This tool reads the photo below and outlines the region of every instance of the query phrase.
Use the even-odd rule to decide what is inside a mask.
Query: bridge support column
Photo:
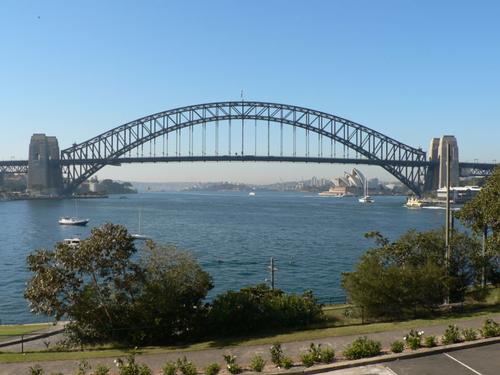
[[[28,167],[28,191],[32,196],[45,197],[58,196],[62,193],[63,187],[59,148],[57,138],[43,134],[34,134],[31,138],[29,150]]]

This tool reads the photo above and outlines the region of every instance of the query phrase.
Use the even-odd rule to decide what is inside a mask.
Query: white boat
[[[80,238],[74,237],[76,238],[72,238],[64,239],[62,242],[72,248],[76,248],[80,246],[81,242]]]
[[[362,203],[374,203],[374,199],[370,196],[368,194],[368,182],[365,177],[364,181],[364,195],[363,197],[358,199],[359,202]]]
[[[251,193],[250,191],[248,195],[250,196],[254,196],[257,194],[253,191],[251,191]]]
[[[142,226],[142,207],[139,211],[139,215],[138,222],[139,220],[138,229],[138,233],[131,234],[131,237],[133,237],[135,241],[136,240],[147,240],[151,237],[141,234],[142,230],[141,228]]]
[[[406,203],[405,204],[406,207],[409,208],[421,208],[424,206],[424,202],[416,197],[414,196],[412,196],[408,198]]]
[[[59,224],[62,225],[66,225],[85,226],[90,221],[89,219],[85,219],[74,217],[61,217],[58,221]]]

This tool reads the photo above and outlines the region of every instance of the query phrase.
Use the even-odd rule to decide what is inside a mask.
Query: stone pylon
[[[31,138],[29,149],[28,168],[28,191],[32,196],[45,197],[57,196],[61,194],[63,189],[62,174],[60,162],[60,156],[58,142],[56,137],[48,136],[44,134],[34,134]]]

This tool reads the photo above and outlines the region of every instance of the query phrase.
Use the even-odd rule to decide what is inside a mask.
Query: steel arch
[[[302,107],[284,104],[252,101],[228,101],[194,105],[168,110],[140,118],[112,129],[86,141],[61,151],[61,160],[66,187],[66,192],[70,192],[77,186],[106,165],[117,163],[122,155],[162,135],[184,128],[210,122],[232,120],[254,120],[274,122],[308,130],[338,142],[366,157],[370,161],[381,166],[397,178],[417,194],[421,194],[426,170],[426,153],[360,124],[331,114]],[[79,163],[71,164],[71,160],[89,160],[89,164]]]

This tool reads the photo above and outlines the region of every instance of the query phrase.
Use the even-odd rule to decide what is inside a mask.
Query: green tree
[[[147,248],[141,259],[132,238],[122,225],[105,224],[100,228],[92,229],[90,237],[82,241],[77,250],[59,242],[53,250],[38,250],[27,257],[28,269],[34,274],[27,284],[25,296],[29,301],[32,311],[53,317],[57,320],[64,318],[72,321],[67,326],[67,332],[71,340],[86,343],[114,341],[138,344],[172,340],[190,335],[199,316],[201,301],[212,286],[210,277],[190,256],[171,247],[162,247],[148,241]]]
[[[497,167],[491,176],[487,180],[483,187],[476,197],[464,205],[464,207],[455,215],[462,221],[473,230],[475,234],[482,237],[485,232],[489,233],[484,256],[479,259],[480,266],[484,267],[486,280],[498,284],[500,281],[500,167]]]
[[[451,299],[457,301],[463,299],[467,286],[473,282],[477,271],[476,261],[479,251],[479,244],[472,238],[462,233],[454,232],[452,242],[453,251],[450,263],[450,275],[446,276],[444,260],[444,240],[442,231],[431,231],[422,233],[411,230],[392,243],[377,232],[368,233],[367,237],[375,238],[378,247],[370,250],[362,257],[353,272],[343,274],[342,285],[352,300],[356,305],[363,306],[368,316],[384,316],[395,317],[430,311],[442,303],[446,292],[446,287],[450,287]]]

